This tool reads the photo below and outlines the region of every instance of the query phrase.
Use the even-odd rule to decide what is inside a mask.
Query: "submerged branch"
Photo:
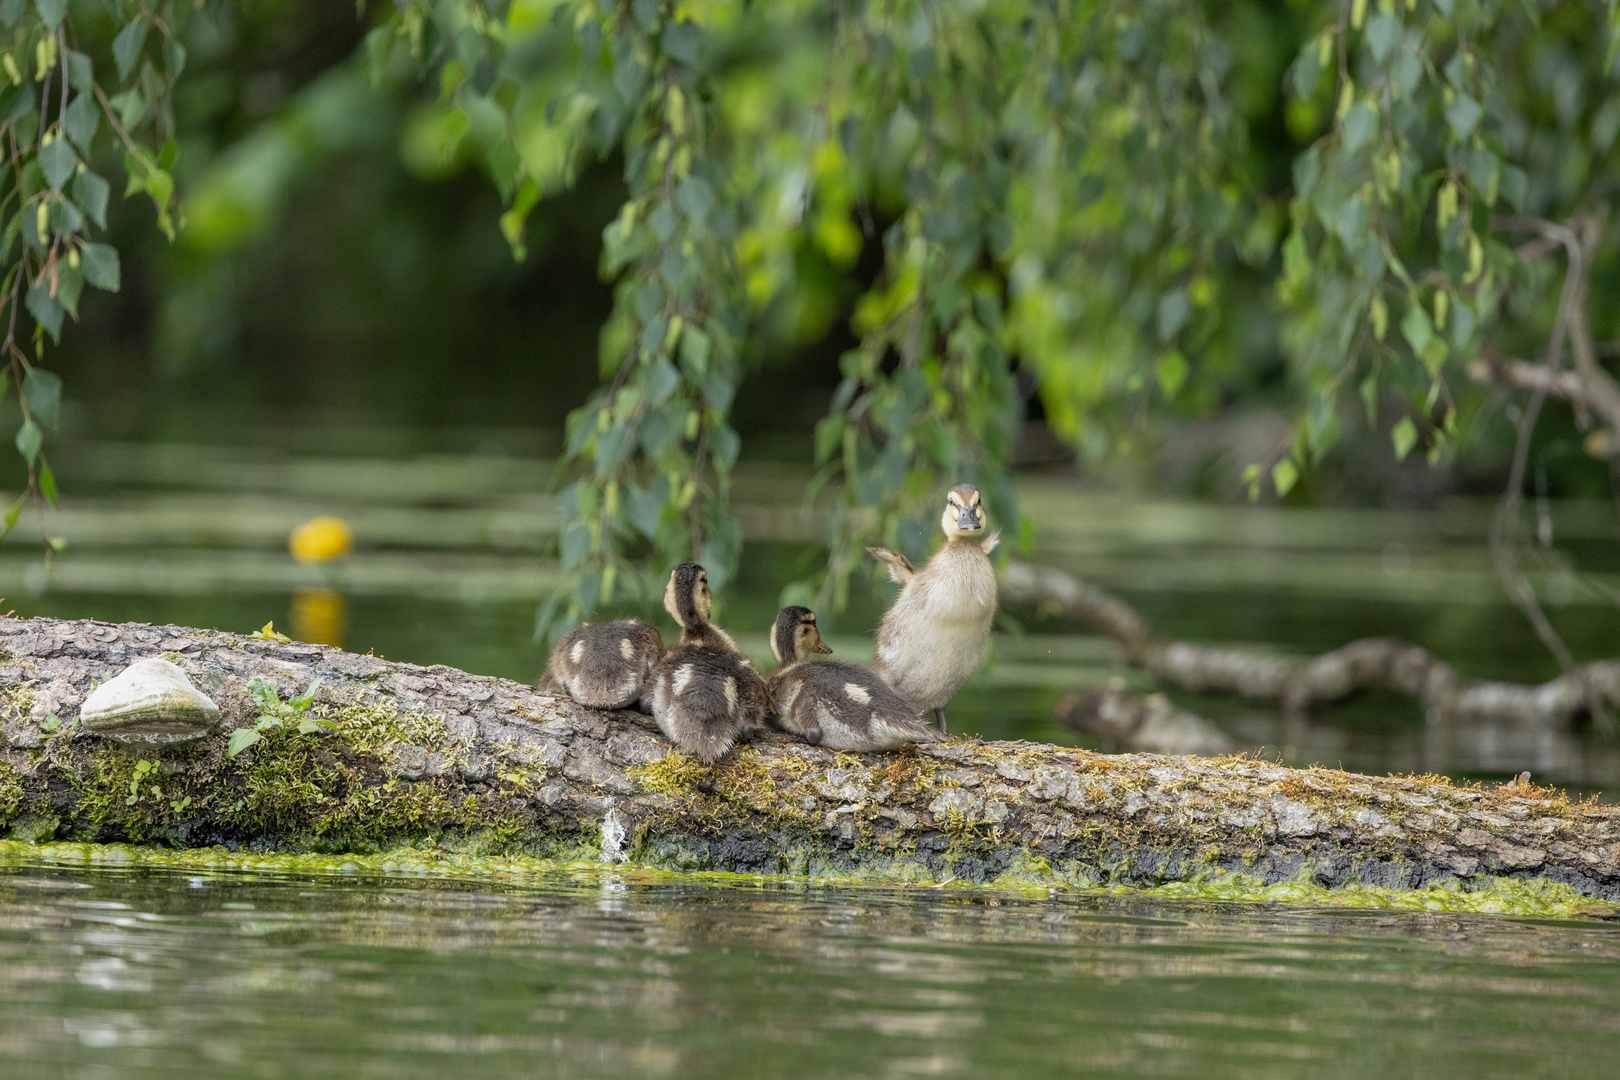
[[[1606,660],[1573,667],[1548,683],[1533,685],[1469,679],[1421,646],[1391,638],[1364,638],[1308,660],[1267,655],[1241,649],[1166,640],[1158,636],[1149,623],[1120,599],[1061,570],[1015,562],[1008,566],[1002,582],[1001,602],[1008,606],[1046,608],[1098,629],[1121,645],[1128,662],[1183,690],[1276,702],[1286,709],[1301,711],[1347,698],[1364,690],[1385,689],[1411,697],[1433,718],[1453,721],[1567,725],[1590,715],[1593,710],[1620,707],[1620,660]]]
[[[1111,756],[1039,744],[957,740],[890,755],[841,755],[768,732],[708,769],[677,753],[636,712],[598,713],[509,681],[349,654],[331,648],[171,627],[39,619],[0,621],[0,823],[16,839],[144,842],[174,847],[257,851],[398,853],[401,866],[470,854],[627,861],[676,870],[715,870],[912,883],[954,880],[1054,887],[1203,880],[1229,873],[1265,881],[1479,889],[1504,876],[1562,883],[1585,895],[1620,900],[1620,808],[1578,802],[1539,788],[1462,788],[1427,779],[1376,778],[1323,769],[1293,770],[1242,757]],[[164,753],[128,750],[76,728],[79,709],[95,680],[106,680],[136,659],[160,655],[177,662],[222,709],[220,731]],[[274,729],[234,759],[225,752],[229,733],[252,724],[259,709],[246,690],[256,677],[287,695],[322,680],[312,711],[319,730]],[[1093,606],[1129,626],[1129,609],[1115,602]]]
[[[1058,703],[1055,712],[1060,722],[1079,731],[1113,740],[1120,746],[1150,753],[1212,755],[1232,754],[1238,750],[1238,744],[1211,721],[1174,705],[1164,694],[1157,693],[1140,696],[1130,693],[1121,684],[1067,693]]]

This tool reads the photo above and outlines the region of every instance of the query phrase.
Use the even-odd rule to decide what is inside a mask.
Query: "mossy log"
[[[767,732],[712,769],[675,753],[637,712],[598,713],[514,682],[307,645],[169,626],[33,619],[0,621],[0,823],[15,837],[275,852],[378,852],[398,848],[643,863],[668,868],[918,882],[948,880],[1069,885],[1207,880],[1234,873],[1263,881],[1470,889],[1505,876],[1563,882],[1585,895],[1620,901],[1620,810],[1533,788],[1468,788],[1432,778],[1375,778],[1322,769],[1295,770],[1244,757],[1111,756],[1047,745],[959,740],[888,755],[841,755]],[[128,749],[78,729],[72,721],[89,689],[135,660],[157,654],[179,663],[223,711],[217,734],[161,752]],[[245,686],[255,675],[289,695],[323,679],[313,712],[331,723],[325,732],[273,731],[233,760],[226,753],[228,734],[257,718]]]

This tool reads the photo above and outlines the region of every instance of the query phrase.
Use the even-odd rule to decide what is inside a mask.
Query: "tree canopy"
[[[516,259],[525,258],[530,217],[604,160],[622,168],[625,200],[600,237],[600,269],[614,300],[599,336],[600,387],[568,417],[560,558],[575,582],[541,614],[552,633],[600,607],[653,595],[668,564],[696,556],[722,586],[742,546],[727,489],[742,443],[730,420],[738,388],[764,357],[849,330],[841,383],[815,434],[815,456],[838,499],[828,525],[829,567],[793,590],[835,605],[868,539],[922,554],[946,483],[976,481],[1003,523],[1018,523],[1007,463],[1024,412],[1036,401],[1053,430],[1093,460],[1248,392],[1279,354],[1295,424],[1244,476],[1253,495],[1286,495],[1355,423],[1384,433],[1392,453],[1447,460],[1518,394],[1509,492],[1522,488],[1527,444],[1547,395],[1570,401],[1595,459],[1620,454],[1620,388],[1602,365],[1615,255],[1609,214],[1619,120],[1614,2],[1370,0],[1218,3],[1096,0],[715,3],[402,0],[357,5],[363,40],[280,111],[241,132],[189,191],[175,191],[175,94],[185,88],[188,40],[268,0],[0,0],[8,40],[0,108],[6,371],[24,406],[16,443],[30,470],[26,497],[56,498],[43,440],[57,413],[62,384],[40,361],[89,286],[117,289],[120,257],[103,235],[111,188],[105,163],[122,158],[127,193],[148,197],[160,231],[190,230],[224,245],[249,232],[319,150],[400,123],[402,152],[425,167],[476,164],[502,199],[499,225]],[[1517,544],[1517,503],[1500,520],[1504,551]],[[380,89],[416,102],[405,114],[378,106]]]

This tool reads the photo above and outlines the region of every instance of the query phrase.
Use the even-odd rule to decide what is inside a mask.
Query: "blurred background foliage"
[[[738,454],[821,463],[830,561],[788,591],[834,601],[869,538],[925,552],[940,486],[965,477],[983,485],[1000,524],[1021,536],[1008,467],[1074,466],[1109,485],[1221,498],[1410,506],[1456,491],[1499,492],[1508,478],[1525,389],[1467,377],[1484,344],[1509,357],[1541,357],[1554,330],[1565,259],[1492,226],[1494,216],[1600,220],[1589,256],[1589,332],[1601,357],[1613,351],[1616,280],[1610,199],[1619,111],[1608,3],[1476,0],[1159,2],[555,3],[550,0],[208,0],[184,23],[185,69],[172,94],[177,239],[155,228],[152,201],[112,199],[107,232],[123,258],[123,291],[89,298],[46,362],[98,432],[129,437],[197,437],[248,412],[327,410],[416,425],[526,426],[555,433],[551,449],[567,455],[559,555],[572,577],[542,620],[552,629],[596,607],[644,601],[671,562],[697,553],[723,583],[742,538],[727,509],[728,473]],[[1612,471],[1592,417],[1558,404],[1541,413],[1527,453],[1542,493],[1607,495]],[[119,31],[100,0],[70,5],[92,55]],[[120,155],[104,125],[94,161]]]

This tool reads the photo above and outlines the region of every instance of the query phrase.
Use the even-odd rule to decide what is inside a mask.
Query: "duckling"
[[[545,679],[541,683],[542,689],[560,689],[580,704],[599,709],[617,709],[635,705],[640,697],[644,682],[664,651],[662,638],[657,629],[637,618],[601,623],[586,623],[575,628],[560,639],[552,652]]]
[[[892,580],[902,585],[901,592],[881,621],[872,670],[921,713],[934,712],[941,733],[946,731],[945,706],[957,690],[967,682],[986,655],[992,621],[997,605],[997,580],[989,555],[999,542],[999,531],[980,542],[976,540],[986,525],[980,494],[974,486],[965,483],[950,489],[940,524],[948,540],[919,571],[901,554],[882,548],[867,548],[869,553],[887,565]]]
[[[857,664],[840,661],[806,662],[812,654],[833,652],[821,640],[814,613],[805,607],[783,607],[772,629],[771,648],[780,665],[767,682],[779,726],[811,743],[835,750],[870,752],[890,751],[913,743],[940,741],[944,736],[923,722],[912,705],[868,669]]]
[[[660,729],[679,750],[709,765],[725,756],[736,742],[744,739],[764,721],[768,700],[765,682],[726,632],[708,622],[713,600],[704,568],[689,562],[675,568],[666,589],[664,608],[684,627],[679,641],[651,671],[646,702]]]

